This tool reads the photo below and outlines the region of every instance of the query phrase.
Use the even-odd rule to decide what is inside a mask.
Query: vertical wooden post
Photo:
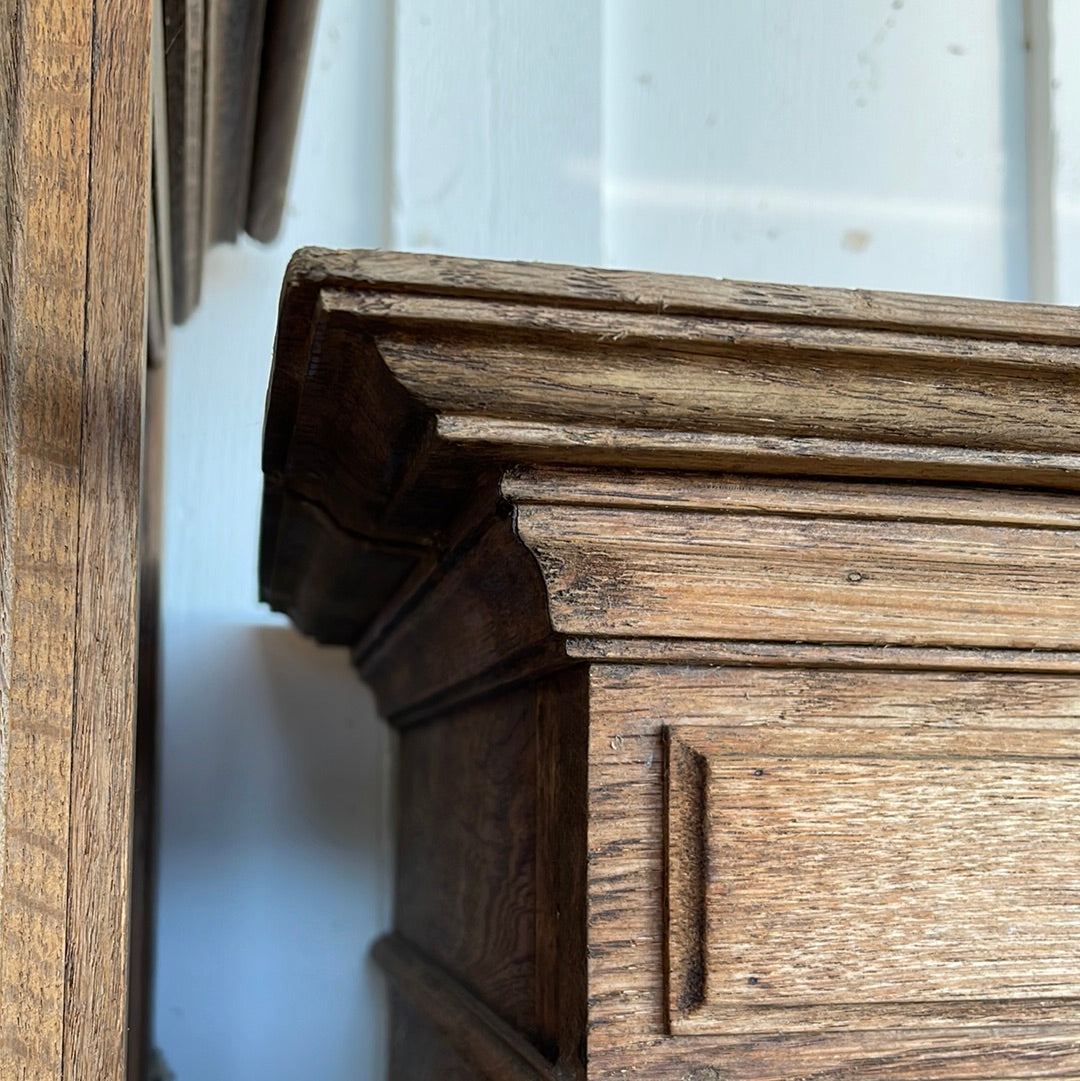
[[[121,1079],[124,1071],[130,804],[136,649],[136,553],[145,337],[146,204],[148,188],[150,0],[0,0],[0,631],[0,1079]]]

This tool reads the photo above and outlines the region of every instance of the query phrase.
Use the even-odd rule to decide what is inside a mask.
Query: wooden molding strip
[[[508,460],[604,461],[617,465],[970,480],[1078,486],[1080,426],[1075,374],[1080,366],[1080,337],[1060,309],[720,282],[585,269],[489,263],[425,256],[304,249],[291,262],[283,288],[264,462],[268,474],[292,473],[307,464],[314,418],[327,392],[348,393],[354,365],[375,366],[407,393],[415,418],[433,418],[441,441],[486,446]],[[352,355],[364,340],[380,359]]]
[[[392,984],[466,1060],[490,1081],[561,1081],[562,1072],[541,1055],[525,1038],[498,1017],[458,981],[398,935],[387,935],[373,946],[373,956]]]
[[[541,468],[511,468],[502,478],[501,494],[515,506],[536,504],[603,507],[637,510],[689,511],[712,514],[748,513],[799,518],[868,519],[1080,530],[1080,495],[1046,491],[835,480],[828,482],[812,479],[734,473],[694,474],[667,472],[601,472],[597,470]]]
[[[64,1061],[64,1078],[121,1078],[126,1066],[129,904],[138,638],[138,540],[142,426],[146,367],[144,289],[147,274],[145,229],[151,172],[150,115],[151,4],[144,0],[133,4],[95,0],[94,17],[90,198],[88,232],[77,605],[71,778]]]
[[[262,51],[254,145],[251,166],[251,183],[247,206],[246,229],[251,236],[265,243],[272,241],[279,232],[284,213],[289,175],[298,129],[308,63],[318,10],[318,0],[297,3],[293,0],[267,0],[264,41]]]
[[[177,322],[184,322],[198,302],[200,294],[204,245],[202,165],[204,149],[204,115],[206,8],[205,0],[162,0],[164,24],[166,103],[165,115],[158,118],[167,129],[172,312]]]
[[[0,254],[0,731],[0,1078],[120,1081],[125,1072],[128,916],[136,648],[136,591],[141,423],[146,356],[145,298],[150,152],[151,4],[145,0],[0,0]]]
[[[674,315],[700,315],[820,325],[905,329],[962,336],[1080,345],[1080,330],[1074,309],[1051,305],[1035,305],[985,300],[753,282],[519,262],[499,262],[446,256],[358,250],[342,251],[308,246],[295,254],[287,274],[286,289],[306,281],[330,288],[391,291],[449,297],[485,293],[494,297],[578,307],[606,306],[612,310]]]
[[[997,649],[932,648],[897,646],[851,646],[793,642],[744,641],[697,639],[568,636],[564,641],[568,657],[622,664],[698,664],[729,667],[904,670],[981,671],[1056,673],[1080,672],[1080,651]]]

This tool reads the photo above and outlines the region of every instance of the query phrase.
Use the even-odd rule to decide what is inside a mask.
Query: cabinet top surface
[[[1063,344],[1080,344],[1080,321],[1075,307],[855,289],[739,281],[729,279],[517,261],[504,261],[376,250],[338,250],[306,246],[294,253],[284,280],[284,293],[309,285],[354,292],[401,292],[424,295],[574,306],[595,310],[638,312],[659,317],[685,315],[848,326]]]

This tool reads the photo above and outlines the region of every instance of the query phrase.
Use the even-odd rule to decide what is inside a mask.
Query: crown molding
[[[828,650],[981,650],[1018,658],[1072,655],[1080,613],[1063,584],[1075,580],[1080,470],[1080,328],[1071,309],[371,252],[303,250],[295,255],[285,279],[266,424],[264,517],[260,577],[263,597],[320,640],[351,645],[361,669],[374,673],[403,621],[446,601],[442,583],[486,547],[498,550],[508,586],[543,609],[515,648],[522,657],[553,637],[599,654],[647,659],[662,641],[682,657],[691,643],[777,643]],[[474,573],[474,603],[492,554]]]

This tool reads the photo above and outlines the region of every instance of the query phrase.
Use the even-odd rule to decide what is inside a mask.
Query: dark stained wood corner
[[[371,252],[300,251],[285,279],[265,427],[261,595],[319,641],[345,646],[401,736],[396,929],[376,950],[395,991],[392,1077],[603,1079],[981,1081],[1080,1075],[1080,682],[1080,325],[1068,309]]]

